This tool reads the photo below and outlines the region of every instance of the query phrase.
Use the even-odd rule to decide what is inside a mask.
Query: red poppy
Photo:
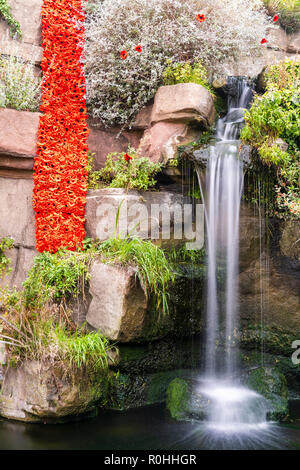
[[[42,67],[44,78],[42,86],[42,109],[44,113],[40,118],[37,149],[34,167],[34,189],[33,193],[36,222],[36,243],[38,251],[48,251],[53,254],[62,247],[75,250],[80,247],[85,236],[84,223],[87,183],[87,174],[86,169],[88,148],[87,144],[88,130],[86,121],[85,80],[82,64],[79,59],[83,53],[84,31],[84,10],[80,0],[59,0],[59,7],[53,7],[53,0],[44,0],[42,6],[43,52]]]
[[[125,60],[128,56],[128,52],[126,50],[122,50],[124,51],[121,51],[120,55],[122,60]]]
[[[135,51],[139,53],[143,52],[142,51],[142,47],[143,46],[139,45],[135,47]]]
[[[205,21],[205,19],[206,19],[204,14],[199,14],[196,16],[196,20],[200,22],[200,23]]]
[[[279,16],[277,15],[276,14],[273,18],[273,22],[277,22],[279,20]]]
[[[125,161],[130,162],[128,161],[132,160],[132,157],[127,153],[125,153],[124,158]]]
[[[259,42],[262,44],[268,43],[267,42],[266,38],[264,38]]]

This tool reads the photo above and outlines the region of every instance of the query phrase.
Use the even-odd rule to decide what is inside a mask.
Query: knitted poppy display
[[[42,7],[43,53],[41,66],[43,71],[41,116],[39,126],[37,150],[34,167],[34,205],[36,220],[36,244],[38,251],[54,253],[61,248],[74,250],[81,246],[85,236],[85,209],[87,185],[87,173],[86,169],[88,153],[87,139],[88,135],[85,90],[85,77],[83,67],[84,26],[85,14],[83,6],[85,0],[44,0]]]

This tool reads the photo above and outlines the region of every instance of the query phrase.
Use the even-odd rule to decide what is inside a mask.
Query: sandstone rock
[[[98,261],[94,261],[91,271],[90,292],[92,296],[92,300],[88,310],[86,319],[89,324],[110,339],[124,342],[133,341],[138,338],[142,330],[147,310],[147,302],[145,294],[136,277],[136,269],[129,267],[121,267],[106,265]]]
[[[18,246],[6,252],[6,256],[11,260],[8,273],[0,280],[0,287],[5,287],[20,289],[23,283],[27,276],[28,271],[31,269],[34,263],[34,258],[39,254],[36,250],[32,248],[23,248],[22,246]]]
[[[2,109],[0,111],[0,154],[8,156],[29,158],[36,156],[36,150],[37,134],[38,130],[40,113],[22,111],[18,111],[11,109]]]
[[[299,54],[300,52],[300,34],[298,33],[290,36],[289,41],[287,48],[287,52],[291,53],[292,54]]]
[[[140,129],[144,130],[151,126],[151,117],[153,106],[154,105],[150,104],[141,109],[141,110],[138,114],[133,125],[133,129]]]
[[[107,155],[112,152],[126,152],[129,146],[134,148],[138,148],[142,134],[142,130],[136,130],[120,132],[120,128],[112,128],[106,129],[97,121],[90,119],[89,124],[90,134],[88,140],[89,150],[94,153],[95,163],[95,168],[97,169],[102,168],[105,164]]]
[[[103,389],[100,376],[97,384],[93,384],[91,380],[87,375],[84,369],[66,373],[68,372],[60,366],[36,361],[25,361],[17,368],[7,368],[4,375],[3,384],[0,397],[0,414],[4,417],[21,421],[34,422],[56,422],[71,416],[83,414],[93,411],[97,402],[103,395]]]
[[[280,249],[282,254],[290,258],[295,262],[300,263],[300,222],[296,220],[292,220],[288,221],[284,221],[281,227]]]
[[[162,121],[182,123],[188,123],[194,121],[202,123],[206,128],[213,124],[215,117],[215,111],[213,99],[210,93],[205,88],[200,85],[192,83],[182,83],[180,84],[160,87],[155,96],[151,119],[152,124]]]
[[[14,39],[10,36],[8,27],[6,22],[2,20],[0,22],[0,35],[1,39],[0,46],[0,52],[6,54],[16,56],[28,60],[33,63],[39,64],[42,57],[42,48],[41,7],[44,0],[11,0],[9,4],[13,15],[20,23],[22,34],[22,40]]]
[[[0,238],[8,236],[14,239],[15,244],[18,245],[29,248],[35,248],[35,224],[34,213],[32,205],[32,201],[33,181],[29,180],[21,180],[6,178],[0,178],[0,198],[1,202],[0,209]]]
[[[183,123],[179,123],[159,122],[146,131],[140,143],[138,150],[139,156],[147,157],[154,162],[166,162],[171,159],[173,159],[176,155],[177,148],[180,143],[184,143],[188,130],[188,126]]]
[[[149,191],[145,192],[132,191],[126,192],[126,189],[111,188],[89,191],[87,196],[86,211],[86,235],[94,239],[104,240],[114,234],[117,212],[120,207],[120,218],[117,232],[124,236],[128,233],[137,234],[142,238],[150,239],[151,229],[151,224],[153,229],[152,234],[152,239],[155,232],[161,232],[162,222],[152,218],[153,214],[151,210],[154,204],[164,207],[169,208],[170,214],[171,226],[174,220],[174,209],[178,204],[181,208],[184,203],[190,202],[190,198],[185,198],[178,194],[163,191],[159,192],[153,192]]]
[[[263,316],[264,326],[268,328],[282,329],[287,333],[296,335],[300,333],[300,311],[299,280],[290,274],[279,271],[272,260],[266,256],[262,256],[261,258],[251,264],[249,268],[242,272],[239,277],[240,287],[240,313],[242,325],[246,326],[260,322],[261,316]]]

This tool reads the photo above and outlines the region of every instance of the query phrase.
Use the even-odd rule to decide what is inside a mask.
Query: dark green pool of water
[[[230,449],[300,449],[300,420],[286,425],[270,424],[266,428],[248,433],[228,434],[218,434],[209,430],[202,423],[175,422],[169,419],[162,406],[150,407],[122,412],[100,410],[98,418],[58,425],[46,425],[18,423],[4,420],[0,421],[0,450],[28,449],[37,450],[176,450]]]

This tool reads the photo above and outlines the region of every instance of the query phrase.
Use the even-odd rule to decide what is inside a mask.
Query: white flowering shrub
[[[13,108],[18,110],[39,111],[41,92],[41,78],[36,76],[34,66],[30,63],[12,56],[0,58],[0,106],[3,107]]]
[[[153,97],[162,80],[163,73],[168,59],[178,63],[188,60],[200,60],[204,66],[216,74],[222,70],[222,64],[230,59],[239,61],[240,57],[257,55],[262,47],[260,41],[264,35],[268,22],[261,0],[102,0],[96,0],[87,16],[85,61],[86,59],[87,97],[90,114],[108,126],[116,124],[123,126],[130,125],[138,111]],[[206,19],[201,23],[195,19],[198,13],[204,14]],[[125,51],[129,54],[123,61],[120,55],[121,51]],[[142,46],[142,53],[135,50],[137,45]]]

